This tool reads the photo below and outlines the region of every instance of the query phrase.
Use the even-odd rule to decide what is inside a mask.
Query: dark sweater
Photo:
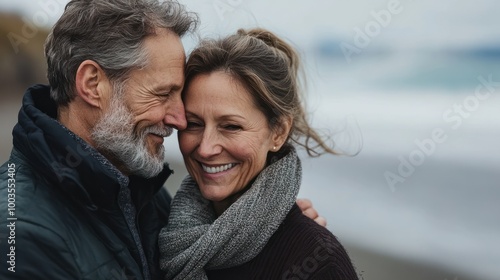
[[[208,278],[220,280],[227,279],[327,279],[349,280],[358,278],[346,251],[332,233],[312,220],[303,215],[297,205],[294,205],[291,211],[263,249],[254,259],[244,264],[226,269],[207,271]]]

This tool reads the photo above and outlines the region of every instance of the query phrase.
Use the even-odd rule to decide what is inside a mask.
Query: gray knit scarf
[[[194,180],[189,175],[184,180],[173,201],[168,224],[161,232],[159,236],[159,243],[161,255],[160,264],[162,270],[167,272],[165,279],[207,279],[205,269],[211,270],[232,267],[245,263],[257,256],[280,225],[294,204],[299,190],[301,178],[301,163],[293,147],[288,154],[266,167],[257,177],[249,189],[221,215],[217,217],[210,202],[203,198]]]

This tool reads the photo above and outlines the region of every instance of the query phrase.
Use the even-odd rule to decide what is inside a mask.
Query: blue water
[[[419,91],[440,90],[444,93],[456,93],[465,90],[474,90],[478,82],[477,77],[481,75],[485,76],[492,74],[495,81],[500,81],[500,55],[483,53],[476,54],[475,52],[461,53],[450,52],[427,52],[405,53],[390,52],[374,55],[362,53],[353,57],[350,64],[340,53],[334,56],[325,56],[320,52],[311,52],[307,56],[311,64],[309,74],[319,76],[326,80],[336,80],[339,85],[356,89],[388,90],[401,92],[419,90]],[[346,80],[351,82],[346,84]]]

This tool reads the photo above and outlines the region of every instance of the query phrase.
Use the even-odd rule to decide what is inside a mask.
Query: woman
[[[239,30],[236,34],[220,40],[207,40],[191,53],[186,66],[186,81],[183,95],[186,111],[187,129],[179,132],[179,145],[190,176],[185,179],[173,202],[168,225],[160,234],[161,267],[167,274],[166,279],[357,279],[355,271],[345,250],[329,231],[303,215],[295,203],[301,180],[301,165],[293,144],[303,146],[311,156],[334,152],[308,124],[299,97],[298,76],[298,57],[290,46],[270,32],[261,29],[247,31]]]

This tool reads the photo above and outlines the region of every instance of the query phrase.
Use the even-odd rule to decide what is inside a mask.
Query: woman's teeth
[[[209,167],[202,164],[201,165],[204,171],[210,174],[216,173],[220,172],[225,171],[235,166],[235,164],[231,163],[230,164],[218,166],[219,167]]]

